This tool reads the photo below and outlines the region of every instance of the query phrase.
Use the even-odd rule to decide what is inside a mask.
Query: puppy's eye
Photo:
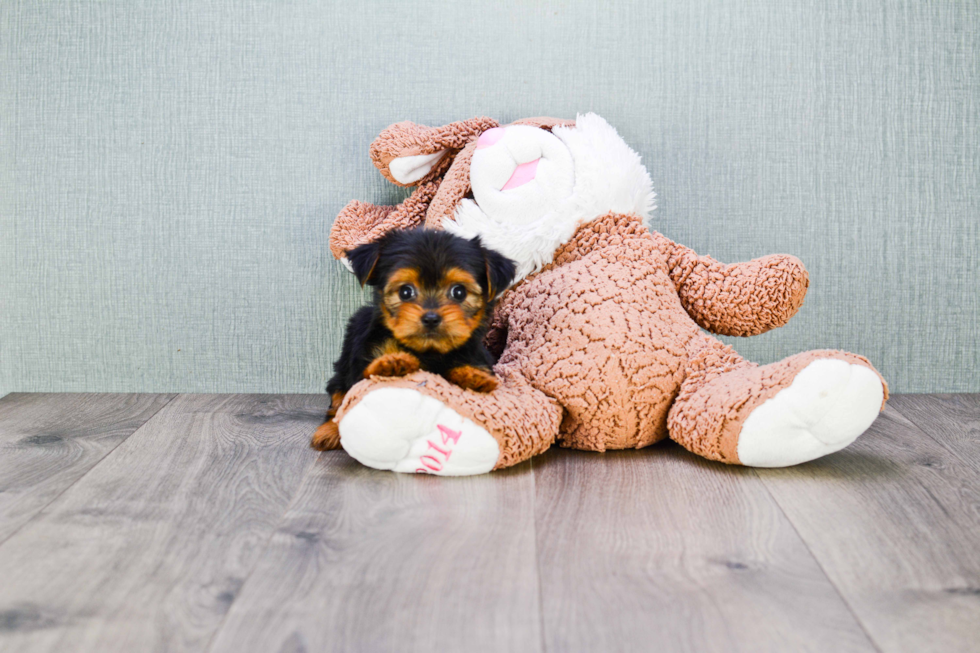
[[[462,301],[467,297],[467,291],[464,285],[458,284],[454,284],[450,289],[449,293],[451,298],[456,301]]]
[[[399,289],[399,299],[403,301],[407,301],[412,299],[416,293],[415,288],[409,284],[404,284]]]

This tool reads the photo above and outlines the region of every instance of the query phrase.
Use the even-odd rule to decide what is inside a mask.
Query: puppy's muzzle
[[[435,329],[442,321],[442,317],[436,311],[428,311],[422,315],[421,322],[423,326],[430,330]]]

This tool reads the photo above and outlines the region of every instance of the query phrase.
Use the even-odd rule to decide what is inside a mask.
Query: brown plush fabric
[[[495,371],[502,381],[501,387],[487,396],[465,391],[424,372],[386,385],[412,387],[437,398],[488,430],[497,440],[502,452],[497,467],[510,466],[546,449],[557,436],[562,446],[598,451],[643,447],[669,436],[698,455],[735,464],[738,431],[751,410],[791,383],[796,373],[816,358],[839,358],[873,368],[865,358],[840,352],[808,352],[762,368],[743,359],[735,351],[701,331],[685,309],[663,252],[665,238],[647,231],[637,216],[609,214],[579,228],[571,241],[557,251],[554,262],[504,294],[495,314],[491,333],[507,342]],[[765,320],[750,327],[757,329],[800,305],[795,294],[772,293],[769,275],[784,276],[781,266],[759,265],[752,275],[741,275],[735,301],[768,308]],[[350,391],[340,416],[379,382],[366,380]],[[677,284],[710,289],[709,283],[693,281],[689,275]],[[737,318],[746,314],[735,306],[730,313]],[[779,305],[780,298],[796,307]]]
[[[441,229],[445,218],[451,217],[458,204],[471,190],[469,175],[469,170],[473,155],[476,150],[476,141],[469,144],[459,152],[443,178],[439,189],[428,208],[425,219],[425,226],[434,229]]]
[[[685,374],[687,343],[701,333],[684,311],[652,237],[637,217],[611,214],[581,227],[571,241],[557,251],[555,262],[504,295],[500,309],[507,319],[508,343],[497,367],[512,367],[566,409],[560,436],[562,446],[599,451],[646,446],[667,436],[666,414]]]
[[[400,379],[367,379],[348,392],[337,419],[377,387],[408,387],[435,398],[488,431],[497,440],[501,453],[496,468],[509,467],[547,449],[557,438],[563,446],[598,451],[646,446],[669,436],[693,452],[714,460],[737,464],[738,434],[750,412],[791,383],[798,372],[815,359],[835,358],[874,369],[864,357],[837,351],[809,351],[760,368],[700,329],[727,335],[752,336],[785,324],[801,307],[809,282],[803,263],[789,255],[773,255],[727,266],[649,231],[637,216],[611,213],[581,226],[570,241],[556,251],[553,262],[503,294],[493,317],[485,343],[500,358],[495,370],[500,385],[488,395],[465,390],[435,375],[420,371]],[[372,158],[388,179],[387,165],[393,157],[451,150],[410,198],[396,208],[351,202],[335,223],[330,246],[336,256],[393,228],[420,224],[439,229],[470,190],[469,169],[477,137],[497,122],[482,118],[432,129],[402,122],[384,131],[372,147]],[[530,118],[516,123],[546,128],[575,122],[549,118]]]
[[[439,181],[432,181],[421,184],[404,202],[396,206],[380,206],[354,200],[347,204],[337,217],[332,228],[329,241],[331,253],[338,259],[346,257],[346,252],[360,245],[376,240],[389,231],[397,229],[408,229],[416,227],[423,223],[428,208],[439,187]]]
[[[804,352],[765,366],[745,361],[729,347],[709,338],[705,338],[702,349],[693,354],[688,374],[669,414],[669,427],[671,438],[686,448],[707,458],[731,464],[738,464],[737,447],[740,430],[749,414],[757,407],[791,384],[796,375],[811,362],[820,359],[840,359],[852,364],[863,365],[877,372],[866,358],[845,352],[832,350],[817,350]],[[882,377],[887,401],[887,385]]]
[[[342,420],[344,414],[372,390],[381,387],[405,387],[438,399],[451,406],[458,414],[475,422],[485,429],[497,440],[501,454],[494,469],[512,466],[545,451],[553,444],[561,422],[562,411],[557,402],[529,385],[526,380],[505,370],[497,369],[499,387],[490,394],[481,394],[458,387],[441,377],[427,372],[418,372],[400,379],[368,379],[357,384],[347,394],[337,419]]]
[[[670,276],[685,308],[698,325],[714,333],[735,336],[753,336],[784,325],[801,307],[810,282],[804,265],[795,257],[781,254],[765,256],[751,261],[727,265],[717,262],[709,256],[699,256],[688,248],[677,244],[657,233],[653,233],[659,250],[666,259]]]
[[[343,258],[348,250],[376,239],[390,230],[412,228],[422,225],[440,230],[444,219],[452,215],[461,199],[470,192],[469,169],[478,138],[485,130],[500,126],[497,121],[483,116],[434,128],[406,121],[388,127],[372,143],[370,150],[372,160],[386,178],[394,183],[402,185],[391,177],[388,165],[394,158],[446,151],[445,155],[427,175],[417,182],[419,188],[398,207],[380,206],[353,200],[340,212],[331,230],[330,241],[331,253],[338,259]],[[528,125],[548,129],[558,125],[573,126],[576,121],[545,117],[516,120],[514,125]]]
[[[399,185],[413,185],[433,180],[441,176],[446,170],[446,159],[451,160],[457,151],[489,129],[500,126],[497,121],[486,117],[478,117],[438,127],[427,127],[407,121],[394,124],[384,130],[370,146],[370,156],[374,164],[386,179]],[[418,182],[410,184],[403,184],[392,177],[388,165],[394,158],[436,153],[442,151],[449,151],[449,155],[437,166]]]

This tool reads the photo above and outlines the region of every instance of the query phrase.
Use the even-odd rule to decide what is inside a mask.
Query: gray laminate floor
[[[980,651],[980,395],[910,395],[894,397],[871,430],[849,449],[816,462],[780,471],[734,468],[700,460],[672,444],[605,455],[556,450],[513,469],[479,477],[447,479],[381,473],[362,467],[341,452],[315,453],[306,444],[329,402],[326,396],[222,395],[12,395],[0,399],[0,651],[483,651]]]

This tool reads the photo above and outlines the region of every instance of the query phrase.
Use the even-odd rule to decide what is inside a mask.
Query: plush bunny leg
[[[705,336],[705,346],[692,357],[688,375],[668,416],[670,437],[691,451],[707,458],[733,464],[763,467],[790,466],[818,458],[846,447],[870,426],[883,406],[888,391],[881,377],[865,358],[849,353],[829,350],[805,352],[762,367],[746,361],[728,347]]]
[[[348,394],[338,416],[341,445],[352,457],[369,467],[400,472],[416,472],[440,475],[473,475],[516,464],[546,450],[557,436],[563,412],[556,403],[515,375],[498,375],[499,387],[490,394],[479,394],[459,387],[438,376],[425,372],[417,372],[402,379],[381,381],[369,379],[357,384]]]

